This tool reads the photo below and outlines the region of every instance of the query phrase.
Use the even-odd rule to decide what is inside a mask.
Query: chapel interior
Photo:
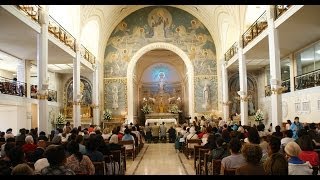
[[[0,5],[0,132],[5,132],[10,128],[13,135],[17,136],[22,128],[29,129],[37,128],[38,133],[42,131],[49,135],[58,128],[65,128],[66,122],[70,122],[71,126],[82,129],[94,127],[111,132],[115,127],[136,126],[143,127],[145,133],[148,126],[164,124],[167,130],[185,125],[191,128],[196,116],[202,129],[213,122],[219,128],[219,119],[229,125],[254,126],[264,124],[266,129],[271,126],[270,133],[275,132],[275,127],[279,125],[282,131],[286,130],[287,119],[293,121],[296,116],[302,124],[320,124],[320,16],[320,5],[121,5]],[[119,161],[119,168],[123,175],[190,175],[214,173],[214,163],[208,165],[200,160],[204,155],[193,146],[179,152],[167,133],[165,140],[149,141],[143,136],[130,155],[124,150]],[[108,171],[105,167],[102,174],[106,175]],[[207,124],[200,122],[204,118]],[[94,164],[97,170],[98,164]]]

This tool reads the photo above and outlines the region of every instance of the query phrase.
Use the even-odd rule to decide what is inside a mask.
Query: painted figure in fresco
[[[112,90],[113,96],[113,101],[112,108],[115,109],[119,108],[118,101],[118,90],[117,86],[114,85]]]
[[[206,80],[203,90],[203,100],[204,102],[203,107],[206,108],[207,108],[207,107],[209,104],[209,88],[208,83]]]

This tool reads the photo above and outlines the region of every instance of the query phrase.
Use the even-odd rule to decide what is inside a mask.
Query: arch
[[[239,78],[239,74],[237,73],[235,73],[230,76],[228,84],[229,98],[232,102],[232,104],[230,108],[230,113],[234,113],[235,110],[239,115],[240,111],[240,101],[235,98],[238,97],[237,92],[238,91],[240,90]],[[252,105],[252,107],[248,108],[249,114],[249,116],[253,115],[258,108],[258,96],[257,81],[254,75],[250,73],[248,73],[247,76],[247,93],[248,97],[250,94],[251,98],[250,102],[252,102],[251,105],[249,103],[248,105],[250,106]],[[249,109],[252,108],[251,110]]]
[[[133,84],[133,76],[136,65],[138,61],[141,57],[144,54],[152,50],[159,49],[164,49],[169,50],[175,53],[182,59],[186,66],[187,71],[188,85],[188,93],[190,98],[188,102],[189,112],[189,114],[192,118],[194,115],[194,81],[193,76],[194,78],[194,70],[193,65],[187,54],[182,50],[178,47],[172,44],[167,43],[163,42],[155,42],[157,43],[152,43],[145,46],[139,49],[133,56],[130,61],[128,65],[127,72],[127,94],[128,116],[128,120],[133,121],[133,108],[134,103]]]
[[[100,30],[99,24],[97,19],[95,18],[86,23],[82,29],[81,32],[80,42],[95,56],[97,57],[98,55],[98,50],[99,44],[96,42],[99,42]]]
[[[80,81],[85,82],[84,84],[84,88],[87,93],[83,96],[83,99],[85,99],[84,103],[87,105],[91,105],[92,103],[92,87],[93,89],[92,83],[87,77],[81,76],[80,77]],[[66,82],[64,86],[64,99],[67,101],[63,103],[65,103],[68,104],[69,96],[73,97],[73,90],[68,88],[73,88],[73,86],[70,86],[73,81],[73,77],[70,77]],[[73,98],[72,97],[70,101],[73,102]],[[70,93],[72,94],[70,95],[69,93]],[[68,91],[72,91],[70,92]],[[88,97],[85,97],[86,96]]]

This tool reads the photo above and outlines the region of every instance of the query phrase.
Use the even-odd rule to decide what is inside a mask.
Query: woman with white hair
[[[22,147],[23,152],[26,154],[26,158],[29,159],[28,156],[36,150],[37,146],[37,145],[34,144],[34,141],[32,136],[31,135],[27,135],[29,136],[26,136],[25,140],[26,144],[25,143]]]
[[[313,170],[311,165],[308,160],[307,162],[306,162],[302,160],[298,157],[299,155],[302,151],[299,145],[295,142],[289,142],[285,147],[285,152],[286,156],[288,159],[288,175],[312,175]]]

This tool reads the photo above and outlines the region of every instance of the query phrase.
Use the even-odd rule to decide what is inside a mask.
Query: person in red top
[[[29,136],[26,136],[25,141],[27,143],[22,146],[22,150],[26,155],[26,159],[28,160],[32,157],[28,157],[31,156],[31,152],[32,153],[36,150],[37,146],[37,145],[34,144],[34,141],[32,136],[31,135],[27,135]]]
[[[305,161],[309,161],[310,163],[313,167],[317,167],[319,164],[319,160],[318,153],[314,151],[314,149],[312,141],[309,135],[304,135],[301,137],[301,141],[299,143],[300,146],[302,151],[299,155],[298,157],[302,160]]]
[[[90,125],[90,127],[88,129],[89,134],[94,131],[94,125]]]

